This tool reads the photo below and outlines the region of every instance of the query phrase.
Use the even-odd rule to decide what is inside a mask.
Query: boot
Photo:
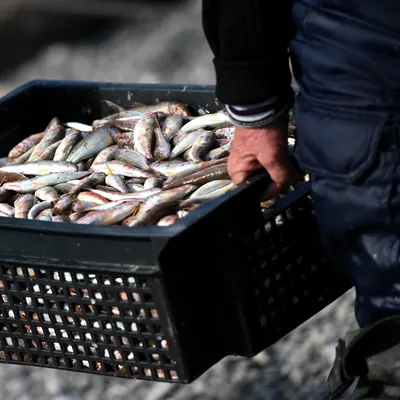
[[[383,319],[368,327],[349,332],[344,339],[340,339],[336,351],[336,358],[328,379],[330,393],[323,400],[334,400],[340,398],[354,382],[359,377],[354,393],[350,396],[349,400],[400,400],[400,316],[394,316]]]

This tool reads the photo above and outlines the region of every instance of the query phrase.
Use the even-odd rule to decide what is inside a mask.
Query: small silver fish
[[[193,198],[200,197],[209,193],[213,191],[228,185],[231,183],[231,180],[214,180],[216,181],[211,181],[205,184],[199,188],[193,193],[192,193],[190,197],[191,199]]]
[[[40,200],[43,201],[56,202],[59,198],[59,196],[55,188],[49,186],[45,186],[35,191],[35,192],[34,196]]]
[[[177,146],[177,144],[187,136],[187,133],[183,132],[180,129],[172,138],[171,142],[172,142],[173,147]]]
[[[183,122],[183,119],[181,115],[177,114],[172,114],[167,117],[164,123],[162,128],[162,132],[165,138],[166,138],[169,142],[175,134],[179,131],[182,126]]]
[[[94,159],[92,165],[96,164],[100,164],[104,163],[113,159],[117,150],[118,150],[118,146],[116,145],[112,145],[108,147],[99,152],[98,154]]]
[[[76,122],[68,122],[64,124],[64,125],[69,128],[74,129],[81,132],[91,132],[93,131],[93,127],[92,126]]]
[[[153,177],[147,179],[144,184],[144,189],[150,189],[154,188],[161,187],[164,181],[163,179],[155,177]]]
[[[224,123],[231,123],[230,119],[228,115],[224,113],[217,113],[213,114],[207,114],[199,117],[193,120],[182,126],[181,130],[184,132],[191,132],[199,129],[206,128],[214,128]]]
[[[94,131],[88,136],[77,143],[73,148],[66,161],[77,163],[98,154],[102,150],[111,145],[114,144],[114,140],[111,134],[116,131],[115,128],[108,126],[102,127]]]
[[[83,192],[79,193],[77,199],[80,201],[86,202],[90,202],[96,204],[101,204],[108,203],[108,199],[105,198],[98,194],[87,191],[88,192]]]
[[[136,211],[140,203],[138,202],[129,202],[120,204],[112,208],[106,210],[98,211],[92,211],[90,212],[80,219],[75,222],[78,224],[96,224],[111,225],[120,222]]]
[[[178,217],[175,213],[175,215],[169,215],[162,218],[161,218],[157,224],[159,226],[170,226],[176,223],[178,219]]]
[[[15,211],[14,207],[13,207],[8,204],[4,203],[0,203],[0,212],[4,213],[10,216],[14,216],[15,212]]]
[[[229,156],[232,142],[229,142],[229,143],[221,147],[212,150],[207,153],[204,157],[204,159],[208,161],[221,159]]]
[[[127,187],[129,192],[135,192],[144,190],[144,185],[142,184],[138,184],[134,183],[126,182]]]
[[[169,201],[167,202],[162,202],[154,204],[148,203],[147,202],[140,205],[140,207],[135,219],[127,226],[133,227],[134,226],[148,226],[157,224],[160,220],[160,219],[177,211],[179,206],[179,201]]]
[[[146,178],[151,177],[155,175],[148,173],[150,172],[143,171],[139,169],[121,161],[113,160],[102,164],[98,164],[92,165],[92,170],[98,172],[102,172],[108,175],[117,174],[129,177]]]
[[[29,159],[28,161],[33,162],[31,161],[48,160],[53,160],[55,153],[57,149],[61,143],[61,140],[58,141],[50,145],[44,149],[44,150],[37,154],[36,158],[33,160]]]
[[[215,134],[211,131],[204,131],[197,137],[191,148],[189,152],[189,157],[191,160],[196,162],[201,161],[202,157],[205,156],[215,143]]]
[[[42,161],[29,162],[25,164],[15,164],[7,166],[0,167],[0,171],[6,172],[10,172],[19,173],[26,175],[45,175],[53,173],[68,172],[77,172],[77,166],[73,163],[62,161],[58,161],[40,160]]]
[[[33,192],[42,187],[47,186],[52,186],[60,183],[64,183],[77,178],[81,178],[90,174],[90,172],[66,172],[68,173],[47,174],[49,175],[40,176],[32,179],[16,182],[9,182],[4,184],[3,187],[4,189],[14,191],[18,193],[26,193]]]
[[[153,158],[152,157],[152,146],[154,135],[154,127],[156,120],[155,116],[151,114],[144,114],[140,120],[137,123],[134,129],[134,136],[135,150],[149,159]]]
[[[69,219],[63,216],[59,215],[55,216],[52,216],[51,221],[54,222],[69,222]]]
[[[197,138],[203,131],[195,131],[187,134],[185,138],[184,138],[173,148],[171,152],[170,157],[172,159],[176,157],[190,148],[193,144]]]
[[[55,205],[53,209],[53,214],[55,215],[59,215],[70,209],[71,206],[73,202],[76,198],[76,194],[65,194],[60,197],[60,198]]]
[[[54,155],[53,161],[65,161],[68,157],[73,147],[77,144],[81,137],[81,133],[77,130],[72,129],[68,129],[66,132],[64,139],[63,138]]]
[[[155,145],[154,152],[154,157],[158,160],[167,160],[169,157],[171,153],[171,148],[168,140],[167,140],[162,132],[160,125],[157,119],[155,119],[154,128]]]
[[[50,208],[50,210],[53,206],[53,202],[45,201],[35,204],[31,209],[30,209],[27,215],[27,218],[30,219],[35,219],[38,215],[38,214],[44,210]]]
[[[157,161],[152,164],[151,163],[151,168],[156,171],[164,175],[165,176],[170,177],[180,172],[193,167],[195,165],[194,162],[190,161],[189,162],[185,162],[178,160],[172,160],[167,162],[163,162]]]
[[[15,159],[19,157],[27,152],[33,147],[39,143],[43,138],[45,132],[35,134],[31,135],[19,143],[9,152],[8,157],[9,160]]]
[[[125,148],[124,149],[120,149],[116,150],[114,156],[115,160],[123,161],[124,162],[131,165],[144,171],[146,171],[150,170],[150,164],[146,157],[139,153],[135,151]]]
[[[36,220],[43,221],[51,221],[52,219],[52,209],[50,208],[46,208],[48,209],[45,209],[37,215]]]
[[[35,203],[34,196],[30,194],[27,194],[20,197],[16,200],[14,204],[15,210],[15,218],[27,218],[28,213]]]
[[[54,143],[62,139],[65,133],[64,127],[63,129],[58,118],[53,118],[45,129],[43,137],[36,147],[34,151],[31,155],[28,161],[36,161],[40,153],[41,153]]]
[[[158,188],[153,188],[155,189],[144,190],[139,192],[129,193],[121,194],[123,193],[110,192],[102,190],[93,189],[91,190],[92,192],[112,201],[125,200],[136,200],[145,199],[158,193],[162,190]]]
[[[104,182],[105,178],[105,174],[100,172],[95,172],[81,180],[78,184],[71,188],[70,193],[71,194],[77,194],[80,192],[85,191],[99,184]]]
[[[129,191],[126,185],[124,177],[122,175],[112,174],[106,176],[105,181],[106,185],[110,186],[118,190],[119,192],[124,193],[128,193]]]

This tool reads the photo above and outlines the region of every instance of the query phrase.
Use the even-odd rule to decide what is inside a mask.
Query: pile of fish
[[[94,120],[91,126],[75,122],[63,123],[56,117],[51,120],[43,132],[33,134],[14,147],[0,164],[0,216],[82,224],[95,224],[132,226],[169,226],[205,201],[216,198],[234,188],[227,171],[227,161],[234,136],[235,129],[224,110],[211,114],[194,116],[186,105],[173,102],[163,102],[151,105],[135,104],[129,109],[125,109],[109,101],[105,101],[112,113],[100,120]]]

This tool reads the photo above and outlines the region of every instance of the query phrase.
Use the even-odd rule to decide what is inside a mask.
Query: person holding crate
[[[203,0],[203,29],[214,56],[217,97],[227,105],[227,112],[237,127],[227,168],[235,184],[240,183],[261,166],[265,168],[273,181],[268,190],[268,196],[272,197],[283,191],[296,180],[296,173],[288,158],[287,147],[288,112],[294,103],[289,60],[300,89],[295,105],[297,130],[295,156],[302,169],[310,174],[317,219],[324,246],[331,260],[356,285],[355,313],[360,329],[339,340],[336,360],[328,379],[331,392],[326,398],[336,399],[358,378],[352,399],[400,399],[400,241],[400,6],[396,0],[378,1],[291,0],[271,1]]]

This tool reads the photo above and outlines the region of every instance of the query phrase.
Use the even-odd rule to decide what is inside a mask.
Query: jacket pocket
[[[297,133],[296,144],[294,152],[299,164],[304,171],[317,175],[338,179],[349,183],[357,180],[373,165],[377,156],[379,143],[383,127],[388,118],[387,114],[373,115],[366,113],[348,113],[341,111],[334,113],[310,106],[304,100],[299,98],[296,107],[296,117]]]

